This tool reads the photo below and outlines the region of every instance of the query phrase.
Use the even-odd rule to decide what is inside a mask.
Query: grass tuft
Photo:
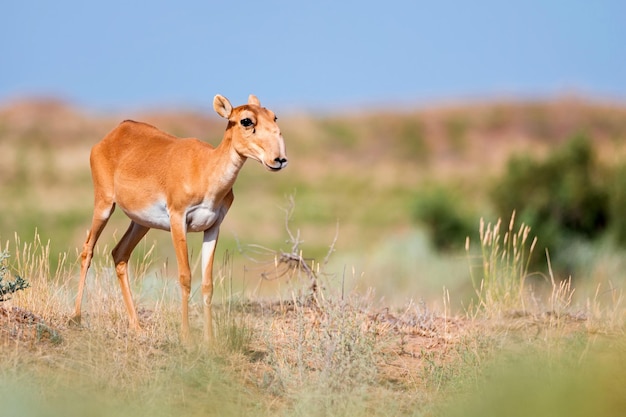
[[[515,230],[515,213],[513,213],[509,222],[508,229],[503,231],[501,218],[494,224],[489,223],[485,224],[484,219],[480,221],[480,234],[481,264],[477,268],[470,263],[471,278],[474,289],[478,298],[477,308],[489,316],[498,316],[507,311],[518,310],[525,313],[527,309],[527,295],[526,280],[529,275],[529,264],[537,239],[529,240],[530,228],[523,223]],[[469,257],[470,243],[469,237],[466,242],[466,250]],[[474,273],[475,268],[480,270],[480,279]]]

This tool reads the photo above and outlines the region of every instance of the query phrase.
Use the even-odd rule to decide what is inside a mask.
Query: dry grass
[[[444,311],[432,311],[421,301],[396,310],[377,301],[373,293],[361,295],[322,282],[318,293],[309,293],[306,282],[291,297],[257,302],[232,292],[232,275],[227,261],[219,271],[220,295],[216,301],[216,321],[217,345],[210,350],[200,342],[201,310],[199,303],[192,304],[193,329],[198,340],[184,347],[178,340],[179,314],[178,288],[164,278],[166,267],[155,265],[149,247],[135,269],[134,285],[139,305],[141,333],[128,332],[126,316],[112,268],[105,257],[97,256],[89,282],[84,328],[67,326],[76,278],[76,261],[63,255],[58,268],[51,272],[49,246],[36,239],[32,242],[16,241],[5,248],[14,255],[14,271],[29,280],[31,286],[0,306],[1,392],[11,408],[21,415],[175,415],[309,415],[332,416],[363,415],[447,415],[446,399],[462,396],[475,389],[502,355],[532,351],[546,360],[558,362],[573,349],[578,352],[580,362],[586,366],[597,346],[623,339],[624,310],[618,295],[613,305],[600,305],[592,299],[586,307],[571,305],[571,282],[557,284],[543,303],[525,304],[517,296],[528,293],[524,283],[508,271],[490,270],[491,279],[511,281],[522,288],[512,298],[508,293],[490,292],[470,314],[453,315],[445,301],[449,296],[444,290]],[[492,228],[492,243],[501,239]],[[155,284],[152,277],[160,277],[161,283]]]

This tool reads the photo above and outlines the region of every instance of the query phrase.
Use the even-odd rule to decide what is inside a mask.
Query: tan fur
[[[240,170],[247,158],[255,159],[271,170],[278,171],[287,165],[284,143],[273,112],[261,107],[258,99],[251,94],[247,104],[234,108],[225,97],[217,95],[214,100],[214,110],[229,121],[222,142],[217,148],[196,139],[179,139],[145,123],[124,121],[93,147],[90,159],[95,197],[93,221],[81,255],[81,272],[73,322],[80,323],[82,298],[87,273],[93,254],[93,249],[113,210],[118,206],[131,218],[130,226],[112,252],[131,328],[140,329],[129,286],[127,264],[133,250],[150,228],[170,230],[177,258],[179,278],[182,292],[182,338],[189,339],[188,308],[191,280],[186,235],[188,231],[202,231],[204,235],[202,257],[202,290],[205,313],[205,338],[212,341],[212,325],[211,302],[213,289],[212,272],[214,253],[220,226],[234,199],[232,187]],[[244,126],[245,119],[250,119],[252,126]]]

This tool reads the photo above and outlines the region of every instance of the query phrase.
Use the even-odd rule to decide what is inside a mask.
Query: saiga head
[[[228,129],[232,129],[232,139],[235,150],[241,155],[258,161],[271,171],[278,171],[287,166],[287,161],[285,147],[281,132],[276,122],[277,118],[273,112],[261,106],[257,96],[249,95],[248,104],[233,108],[229,100],[220,95],[216,95],[213,103],[215,111],[221,116],[229,120]]]

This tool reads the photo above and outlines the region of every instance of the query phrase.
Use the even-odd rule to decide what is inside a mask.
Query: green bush
[[[626,165],[623,165],[616,168],[613,173],[613,177],[610,185],[609,200],[609,218],[611,233],[616,242],[617,243],[622,246],[626,246],[626,217],[624,214],[624,209],[626,206]]]
[[[491,193],[491,198],[499,216],[505,217],[514,211],[518,213],[520,220],[529,225],[539,238],[540,248],[555,249],[569,240],[579,238],[587,240],[595,239],[605,232],[608,226],[609,216],[609,194],[606,182],[606,169],[599,164],[590,140],[584,134],[574,137],[543,160],[538,160],[526,155],[515,157],[510,160],[505,174],[496,184]]]
[[[434,186],[421,192],[415,197],[413,205],[413,219],[425,226],[429,233],[432,241],[436,248],[440,250],[457,250],[463,248],[466,238],[471,235],[475,234],[475,217],[460,208],[466,205],[461,203],[464,199],[452,190],[441,186]]]
[[[22,290],[29,287],[29,285],[22,277],[18,276],[14,277],[13,282],[6,279],[7,277],[11,278],[11,274],[6,264],[6,260],[10,255],[5,251],[0,252],[0,253],[0,302],[10,299],[10,295],[17,291]]]

